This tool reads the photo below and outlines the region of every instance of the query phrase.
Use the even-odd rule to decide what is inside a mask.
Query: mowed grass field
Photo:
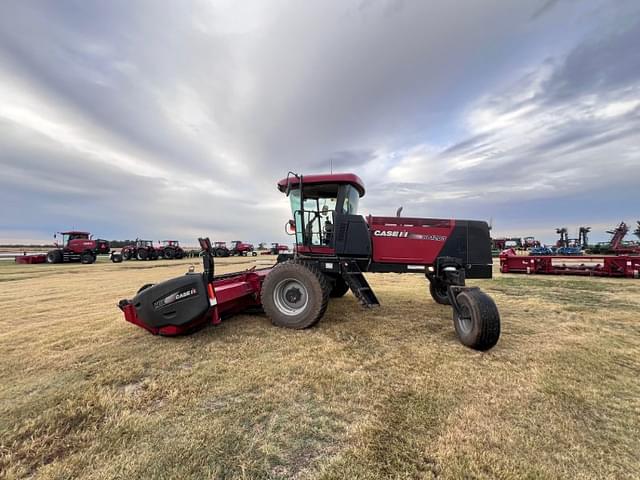
[[[489,281],[472,281],[493,296],[502,314],[502,337],[496,348],[484,354],[463,347],[455,338],[450,309],[433,303],[421,275],[369,275],[369,279],[383,306],[373,311],[362,310],[352,295],[333,301],[319,326],[302,332],[275,328],[263,314],[239,315],[187,337],[161,338],[125,322],[115,303],[134,294],[138,286],[184,273],[191,261],[186,260],[87,265],[16,265],[0,261],[0,478],[164,478],[183,479],[234,478],[243,479],[560,478],[571,479],[640,478],[640,281],[580,278],[500,275]],[[218,273],[251,267],[255,258],[220,260]]]

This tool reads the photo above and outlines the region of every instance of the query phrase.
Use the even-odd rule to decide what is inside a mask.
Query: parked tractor
[[[277,255],[289,252],[289,247],[286,245],[281,244],[277,243],[272,243],[269,252],[272,255]]]
[[[249,255],[256,256],[257,252],[256,253],[252,244],[242,242],[242,241],[237,240],[231,242],[231,247],[230,254],[232,255],[245,256]]]
[[[83,264],[90,264],[95,263],[98,254],[107,254],[110,252],[109,241],[101,239],[93,239],[89,232],[73,231],[57,232],[54,236],[55,249],[48,251],[46,259],[47,263],[79,262]],[[62,236],[62,241],[58,243],[57,238],[58,233]]]
[[[279,255],[277,263],[272,267],[214,276],[213,246],[207,238],[199,239],[203,254],[204,272],[187,274],[155,285],[146,285],[131,299],[118,302],[126,320],[156,334],[171,336],[192,332],[208,323],[219,324],[223,316],[260,306],[275,325],[295,329],[313,327],[324,317],[330,298],[341,297],[350,290],[364,308],[376,308],[380,303],[364,273],[409,273],[423,275],[428,282],[431,295],[437,303],[452,306],[454,328],[461,343],[476,350],[488,350],[497,343],[500,333],[500,316],[494,301],[478,288],[465,285],[467,279],[492,278],[491,242],[488,225],[485,221],[371,216],[365,218],[357,213],[359,199],[365,195],[364,183],[354,174],[300,175],[290,173],[276,185],[289,199],[293,218],[286,225],[295,239],[294,254]],[[416,317],[423,321],[422,311],[416,311]]]
[[[182,259],[185,255],[185,251],[179,246],[179,241],[175,240],[166,240],[162,241],[159,241],[159,247],[157,248],[158,258],[165,259]]]
[[[231,253],[225,242],[218,241],[214,243],[213,252],[214,256],[219,257],[228,257],[232,254]]]
[[[142,240],[137,238],[135,244],[124,246],[121,251],[123,260],[129,260],[133,259],[142,260],[156,260],[158,257],[158,253],[151,240]]]

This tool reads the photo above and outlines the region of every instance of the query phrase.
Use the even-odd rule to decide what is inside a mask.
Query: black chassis
[[[463,291],[477,289],[477,287],[465,287],[465,278],[492,278],[491,266],[477,265],[464,265],[460,259],[449,257],[438,257],[435,265],[412,265],[396,263],[387,264],[372,262],[368,258],[356,257],[351,258],[345,257],[295,254],[280,254],[277,259],[277,263],[295,259],[302,262],[312,264],[331,279],[346,274],[348,265],[351,261],[355,261],[362,272],[379,273],[423,273],[429,282],[435,283],[447,289],[447,293],[453,309],[460,315],[460,308],[456,299],[457,295]]]

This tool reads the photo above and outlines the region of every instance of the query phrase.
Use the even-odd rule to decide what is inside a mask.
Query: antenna
[[[333,162],[333,158],[331,156],[330,161],[330,174],[334,173],[333,172],[333,168],[332,166]]]

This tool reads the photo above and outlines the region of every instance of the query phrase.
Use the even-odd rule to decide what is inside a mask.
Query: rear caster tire
[[[444,286],[439,282],[434,281],[430,281],[429,290],[432,297],[435,302],[442,305],[450,305],[451,303],[448,295],[446,286]]]
[[[469,290],[463,291],[457,295],[456,299],[460,309],[460,314],[454,310],[453,315],[454,327],[459,339],[462,344],[476,350],[485,351],[495,346],[498,341],[500,334],[500,316],[496,305],[492,298],[478,289]]]
[[[293,261],[288,261],[276,265],[267,276],[263,284],[261,295],[264,311],[274,324],[283,327],[297,329],[307,328],[318,322],[324,314],[328,304],[330,288],[325,277],[316,267]]]
[[[333,286],[330,291],[330,297],[334,298],[338,298],[342,297],[349,291],[349,287],[342,277],[338,276],[335,280]]]
[[[253,251],[252,250],[251,255],[255,257],[256,255],[257,257],[257,252]]]

